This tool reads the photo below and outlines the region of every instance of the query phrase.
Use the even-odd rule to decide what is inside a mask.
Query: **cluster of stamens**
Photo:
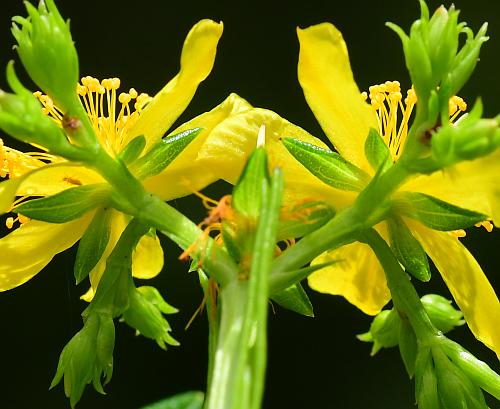
[[[110,78],[100,81],[94,77],[86,76],[81,79],[81,83],[77,84],[77,92],[83,104],[95,132],[102,146],[111,154],[117,154],[128,143],[127,134],[128,130],[137,120],[145,106],[153,99],[145,93],[138,93],[133,87],[127,92],[123,92],[117,95],[117,91],[120,86],[120,80],[116,78]],[[50,97],[39,92],[33,93],[43,105],[43,112],[54,119],[62,127],[63,113],[54,103]]]

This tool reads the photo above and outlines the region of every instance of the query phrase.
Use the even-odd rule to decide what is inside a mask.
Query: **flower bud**
[[[50,96],[63,112],[67,112],[78,100],[76,92],[76,87],[79,77],[78,59],[69,28],[69,23],[65,22],[59,13],[53,0],[41,0],[37,8],[25,1],[25,5],[29,15],[26,19],[19,16],[13,18],[12,32],[18,44],[16,48],[19,56],[26,70],[32,79],[44,92]]]
[[[95,389],[100,393],[104,393],[101,382],[102,374],[106,383],[110,381],[113,370],[113,353],[115,337],[114,323],[110,315],[99,313],[88,314],[83,328],[70,340],[61,353],[56,373],[50,387],[57,385],[64,375],[64,387],[66,396],[70,398],[70,403],[73,408],[81,397],[86,385],[92,382]]]
[[[17,78],[13,66],[12,61],[7,68],[7,80],[10,86],[15,93],[13,94],[0,90],[0,128],[13,137],[23,142],[44,146],[52,153],[71,159],[78,155],[78,149],[71,144],[66,137],[61,129],[56,125],[54,121],[47,116],[43,114],[41,105],[32,93],[23,86]]]
[[[463,119],[454,124],[447,124],[443,126],[433,135],[431,140],[432,156],[436,163],[442,167],[449,166],[464,160],[469,160],[488,155],[500,146],[500,137],[499,122],[497,118],[481,118],[482,110],[482,103],[478,101],[469,115],[463,117]]]
[[[389,348],[398,345],[399,341],[400,318],[395,310],[384,310],[377,315],[372,322],[369,332],[356,336],[362,341],[374,343],[371,353],[372,356],[376,354],[381,348]]]
[[[129,298],[129,305],[123,314],[123,318],[127,324],[136,329],[139,333],[148,338],[155,340],[162,349],[166,349],[165,343],[176,346],[180,344],[170,335],[171,327],[165,319],[162,314],[169,314],[176,313],[178,310],[168,304],[154,287],[145,286],[138,288],[134,288],[130,291]]]
[[[451,304],[452,302],[441,296],[436,294],[427,294],[420,299],[429,317],[436,328],[444,333],[448,332],[456,327],[464,324],[463,315],[461,311],[455,309]]]

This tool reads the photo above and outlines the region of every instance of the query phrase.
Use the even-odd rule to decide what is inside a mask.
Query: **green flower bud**
[[[436,294],[429,294],[422,297],[421,301],[428,315],[435,327],[444,333],[448,332],[456,327],[464,324],[463,315],[461,311],[455,309],[451,304],[452,302],[441,296]]]
[[[432,352],[437,380],[438,392],[444,408],[463,408],[488,409],[480,388],[476,385],[465,375],[461,369],[452,362],[448,358],[440,347],[433,347]]]
[[[145,286],[138,288],[132,288],[129,295],[129,305],[123,314],[123,318],[127,324],[136,329],[139,333],[148,338],[156,340],[157,344],[163,349],[167,349],[165,343],[175,346],[180,344],[170,335],[171,327],[165,319],[162,314],[169,314],[176,313],[178,310],[168,304],[154,287]]]
[[[487,27],[487,23],[484,23],[474,38],[472,30],[465,28],[461,30],[467,34],[467,39],[465,44],[462,48],[456,55],[453,61],[452,67],[444,78],[440,88],[440,94],[447,100],[452,96],[457,94],[470,77],[478,61],[479,54],[482,44],[490,38],[486,36]]]
[[[7,80],[9,85],[15,93],[13,94],[0,90],[0,128],[13,137],[23,142],[44,146],[52,153],[71,159],[80,157],[80,151],[70,143],[61,129],[47,116],[43,114],[41,105],[33,94],[23,86],[16,76],[12,61],[7,67]]]
[[[396,311],[394,310],[384,310],[377,315],[372,322],[369,332],[356,336],[362,341],[369,342],[373,342],[373,348],[372,346],[371,356],[375,355],[381,348],[389,348],[398,345],[399,341],[399,333],[401,321]]]
[[[491,153],[500,146],[500,137],[499,122],[498,118],[484,119],[481,118],[482,110],[482,102],[478,101],[469,115],[465,116],[455,124],[447,124],[443,126],[433,135],[431,140],[432,156],[435,162],[442,167],[449,166],[464,160],[470,160],[487,155]]]
[[[101,381],[103,375],[106,384],[111,379],[113,368],[113,354],[115,334],[114,325],[111,315],[98,313],[88,315],[83,328],[70,340],[61,353],[56,373],[50,387],[56,386],[64,375],[64,387],[66,396],[70,398],[70,403],[73,408],[81,397],[86,385],[92,382],[95,389],[99,392],[104,394]]]
[[[428,51],[432,66],[433,76],[437,81],[441,81],[449,71],[453,63],[458,47],[458,38],[462,25],[457,23],[459,12],[452,5],[448,11],[443,5],[437,9],[430,20],[428,26],[428,43],[429,49]]]
[[[69,28],[69,23],[65,22],[59,13],[53,0],[41,0],[37,9],[28,2],[24,2],[29,15],[26,19],[19,16],[13,18],[12,32],[18,44],[16,48],[19,56],[26,70],[35,83],[66,113],[74,103],[79,103],[76,91],[76,87],[79,77],[78,57],[73,42]]]

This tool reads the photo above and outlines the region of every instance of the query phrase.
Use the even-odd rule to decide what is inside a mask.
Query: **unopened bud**
[[[457,310],[451,305],[451,301],[437,294],[429,294],[422,297],[421,301],[429,317],[436,328],[444,333],[448,332],[456,327],[464,324],[463,315],[461,311]]]

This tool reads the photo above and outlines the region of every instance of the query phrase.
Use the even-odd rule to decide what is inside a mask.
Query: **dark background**
[[[270,108],[319,137],[322,133],[304,99],[296,77],[298,49],[295,28],[327,21],[335,23],[342,31],[348,45],[354,73],[361,89],[386,80],[400,80],[405,88],[409,85],[399,40],[383,23],[387,21],[398,23],[406,30],[418,14],[418,1],[310,1],[306,2],[194,1],[79,1],[59,0],[62,15],[69,18],[80,57],[81,74],[102,78],[119,76],[125,89],[131,87],[153,94],[177,72],[182,41],[190,28],[198,19],[207,18],[224,21],[224,31],[213,72],[200,87],[191,104],[178,122],[182,122],[216,106],[231,92],[236,92],[255,105]],[[355,335],[366,330],[371,320],[342,299],[308,291],[315,308],[316,318],[305,318],[279,308],[269,316],[269,358],[264,408],[368,408],[401,409],[414,407],[413,382],[408,379],[396,349],[384,350],[373,358],[369,357],[370,345],[357,341]],[[48,387],[54,374],[61,349],[82,326],[80,314],[86,304],[79,300],[87,285],[74,286],[72,263],[75,253],[74,248],[56,257],[50,265],[29,282],[16,289],[0,294],[0,408],[69,408],[61,385],[49,392]],[[182,345],[164,352],[152,341],[136,336],[126,325],[117,323],[114,376],[106,389],[108,396],[100,396],[89,386],[79,404],[79,408],[136,408],[166,396],[192,389],[204,389],[206,365],[206,323],[204,317],[198,317],[188,331],[183,328],[203,298],[195,275],[186,273],[186,266],[176,261],[180,251],[172,242],[164,239],[166,259],[164,272],[150,283],[159,288],[170,303],[182,311],[170,318],[174,336]],[[499,112],[498,55],[500,51],[500,5],[488,0],[458,1],[455,6],[462,9],[462,17],[476,31],[484,20],[490,21],[491,40],[485,46],[475,75],[461,94],[471,104],[478,95],[483,98],[486,114],[492,116]],[[498,265],[499,234],[473,228],[464,240],[484,268],[496,289],[500,288]],[[15,56],[9,29],[11,16],[25,13],[20,0],[3,1],[0,19],[0,67]],[[480,357],[500,369],[494,354],[475,340],[467,328],[461,328],[450,335]],[[196,221],[202,220],[205,212],[198,199],[187,198],[173,202]],[[437,272],[430,285],[419,286],[420,293],[435,291],[448,295]],[[205,190],[213,197],[219,197],[230,188],[221,182]],[[440,2],[432,1],[431,8],[437,7]],[[498,402],[493,402],[490,407],[498,408]]]

